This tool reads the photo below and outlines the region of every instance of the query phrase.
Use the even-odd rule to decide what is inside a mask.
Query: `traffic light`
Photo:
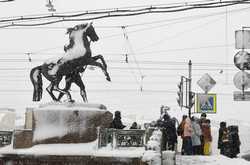
[[[190,102],[189,107],[192,108],[195,104],[195,93],[190,91],[190,97],[189,98]]]
[[[183,107],[183,82],[181,79],[181,81],[178,85],[177,83],[178,88],[177,95],[178,95],[177,102],[180,107]]]

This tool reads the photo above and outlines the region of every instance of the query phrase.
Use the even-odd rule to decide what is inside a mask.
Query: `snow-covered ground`
[[[250,162],[247,161],[243,159],[238,158],[236,159],[227,158],[227,157],[219,155],[213,155],[211,156],[177,156],[177,165],[249,165],[250,163]]]
[[[104,148],[98,149],[97,146],[97,141],[95,141],[90,143],[70,144],[43,144],[37,145],[27,149],[13,149],[12,145],[7,146],[0,149],[0,154],[21,154],[26,155],[24,154],[31,155],[81,155],[95,156],[108,157],[124,157],[128,158],[141,157],[144,151],[144,147],[136,147],[124,149],[115,150],[110,146],[108,146]]]

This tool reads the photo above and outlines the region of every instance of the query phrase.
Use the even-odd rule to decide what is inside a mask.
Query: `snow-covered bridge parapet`
[[[58,103],[50,104],[43,105],[38,108],[28,108],[26,112],[25,131],[24,131],[27,135],[27,130],[31,130],[30,136],[32,136],[32,145],[39,144],[69,143],[85,143],[93,141],[97,139],[97,127],[108,127],[112,121],[112,113],[109,112],[104,105],[96,104]],[[19,130],[17,137],[22,137],[22,132]],[[24,139],[19,139],[15,138],[16,144],[22,144],[17,142]],[[15,148],[22,148],[23,146],[14,145]]]
[[[145,145],[145,130],[135,129],[125,130],[109,128],[101,128],[99,129],[98,140],[98,148],[105,147],[110,143],[113,148],[128,147],[144,147]]]

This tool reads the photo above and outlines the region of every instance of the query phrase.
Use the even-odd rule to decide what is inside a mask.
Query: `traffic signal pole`
[[[189,105],[188,110],[189,108],[188,115],[190,119],[191,117],[191,113],[192,105],[191,107],[192,103],[192,89],[191,91],[192,87],[191,85],[192,83],[192,63],[190,59],[188,65],[189,78],[188,76],[189,80],[189,87],[188,85],[189,91],[188,89],[189,93]]]
[[[192,108],[195,103],[195,94],[196,93],[192,92],[192,64],[191,60],[189,60],[188,67],[188,77],[182,76],[181,77],[181,82],[177,85],[179,90],[177,92],[178,97],[177,100],[178,105],[182,108],[183,107],[187,108],[188,110],[188,115],[191,119],[191,112]]]

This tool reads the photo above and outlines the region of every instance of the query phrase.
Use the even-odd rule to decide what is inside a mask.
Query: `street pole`
[[[188,114],[189,118],[191,118],[191,114],[192,104],[192,95],[191,97],[192,93],[191,89],[192,85],[191,87],[192,81],[192,63],[190,59],[188,64],[189,78],[188,76],[189,80],[189,87],[188,85],[189,91],[188,89],[189,93],[189,108],[188,106],[189,111]]]

